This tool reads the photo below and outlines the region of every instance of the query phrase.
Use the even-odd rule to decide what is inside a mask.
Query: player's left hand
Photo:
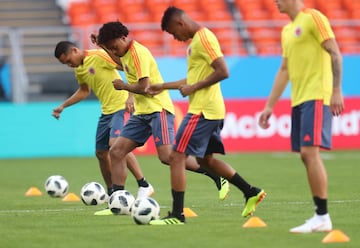
[[[125,110],[130,113],[133,113],[135,109],[134,108],[134,101],[133,97],[130,97],[126,100],[125,105],[126,110],[125,108]]]
[[[344,102],[342,94],[340,90],[334,89],[333,92],[332,96],[330,100],[330,109],[333,115],[333,116],[337,116],[341,115],[344,110]]]
[[[183,97],[185,97],[192,94],[195,91],[193,85],[190,85],[184,84],[180,86],[179,89],[179,90]]]
[[[115,89],[120,90],[124,90],[125,86],[125,83],[120,79],[115,79],[112,83]]]

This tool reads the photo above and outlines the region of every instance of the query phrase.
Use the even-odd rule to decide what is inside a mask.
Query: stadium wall
[[[58,106],[59,102],[41,102],[22,104],[0,103],[1,120],[0,125],[0,158],[12,158],[94,156],[94,139],[97,121],[100,114],[100,107],[98,101],[84,101],[67,109],[63,112],[60,120],[54,119],[51,115],[53,107]],[[241,58],[235,57],[226,59],[230,68],[231,77],[221,83],[227,107],[227,114],[222,135],[228,152],[255,151],[289,151],[290,113],[289,88],[287,88],[281,100],[277,105],[272,118],[272,127],[265,131],[260,129],[257,125],[257,115],[262,109],[266,98],[271,90],[272,82],[281,60],[279,57],[251,57]],[[343,92],[345,96],[346,112],[340,117],[334,118],[333,133],[333,144],[335,149],[360,149],[360,86],[357,71],[360,56],[346,56],[344,62]],[[159,67],[166,81],[176,80],[185,76],[186,70],[186,60],[182,58],[158,58]],[[175,102],[177,116],[175,125],[178,125],[187,108],[187,101],[175,91],[171,91],[171,95]],[[145,146],[137,150],[137,154],[153,154],[155,149],[151,140]]]

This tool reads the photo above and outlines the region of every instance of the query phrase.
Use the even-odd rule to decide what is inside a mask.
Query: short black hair
[[[65,54],[69,52],[71,48],[76,47],[76,44],[72,42],[68,41],[59,41],[55,48],[54,55],[54,56],[59,59],[62,54]]]
[[[169,6],[164,12],[161,22],[161,29],[165,32],[173,16],[180,15],[184,14],[185,12],[185,11],[174,6]]]
[[[113,22],[110,22],[103,24],[104,25],[100,28],[98,36],[98,43],[101,44],[105,44],[111,40],[123,37],[123,36],[127,37],[129,33],[129,31],[126,26],[124,26],[121,22],[117,21]]]

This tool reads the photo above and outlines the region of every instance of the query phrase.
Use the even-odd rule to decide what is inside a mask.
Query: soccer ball
[[[49,196],[50,195],[52,197],[61,197],[65,196],[68,192],[69,185],[68,182],[63,176],[59,175],[51,175],[45,182],[45,189]]]
[[[145,197],[141,198],[137,198],[132,207],[131,214],[132,217],[136,224],[149,224],[150,221],[153,220],[159,219],[160,213],[160,207],[156,200],[150,197]]]
[[[135,200],[134,196],[128,191],[126,190],[119,190],[112,193],[109,199],[108,205],[110,210],[115,214],[118,215],[130,215],[131,209],[132,206]]]
[[[105,203],[107,195],[107,194],[104,188],[100,183],[96,182],[90,182],[85,184],[82,188],[80,193],[81,197],[82,200],[85,205],[97,205]]]

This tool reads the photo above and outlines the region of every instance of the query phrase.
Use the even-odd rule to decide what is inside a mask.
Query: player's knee
[[[159,155],[158,157],[161,162],[162,163],[166,165],[169,165],[170,163],[170,156]]]
[[[301,159],[305,165],[307,165],[311,163],[313,161],[318,159],[319,154],[317,154],[316,149],[301,149],[300,154]]]
[[[168,161],[164,160],[160,160],[162,164],[163,163],[165,165],[170,165],[170,163]]]
[[[110,157],[114,158],[115,156],[115,158],[119,156],[121,151],[122,150],[117,149],[117,148],[116,146],[112,146],[109,151],[110,153]]]

